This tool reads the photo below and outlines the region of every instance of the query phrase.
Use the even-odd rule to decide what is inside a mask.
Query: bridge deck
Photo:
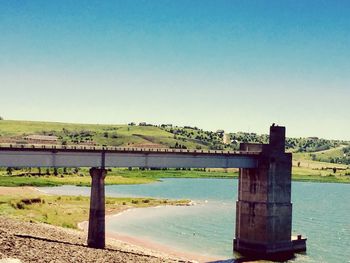
[[[36,145],[0,144],[0,166],[3,167],[119,167],[172,168],[255,168],[257,165],[257,156],[259,152],[208,150],[168,149],[156,148],[158,149],[146,148],[108,147],[88,146]]]

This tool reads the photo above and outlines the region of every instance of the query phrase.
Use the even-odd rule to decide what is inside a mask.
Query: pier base
[[[258,260],[259,259],[278,261],[285,261],[293,258],[295,253],[303,252],[306,251],[306,238],[295,239],[294,236],[290,242],[281,243],[277,246],[273,244],[268,244],[270,245],[256,243],[246,242],[240,240],[234,239],[234,244],[233,242],[234,249],[245,257]]]
[[[90,207],[89,220],[88,235],[88,239],[87,243],[89,247],[102,249],[105,248],[105,189],[104,180],[107,172],[105,169],[95,168],[90,168],[90,175],[92,179],[91,190]]]

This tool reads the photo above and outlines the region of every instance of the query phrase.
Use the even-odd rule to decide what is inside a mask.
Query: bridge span
[[[105,191],[104,180],[107,173],[106,167],[176,168],[240,168],[239,176],[238,199],[236,203],[236,228],[233,249],[247,256],[281,260],[292,257],[295,252],[306,251],[306,239],[299,235],[297,239],[292,239],[291,169],[292,165],[292,155],[285,152],[285,127],[270,126],[269,144],[252,144],[244,143],[240,145],[240,151],[212,151],[177,149],[153,149],[105,147],[71,146],[53,146],[41,145],[35,146],[13,145],[0,145],[0,167],[92,167],[89,172],[92,177],[88,237],[88,247],[99,248],[105,248]]]
[[[133,148],[111,147],[62,146],[50,145],[15,145],[17,144],[5,145],[0,145],[0,165],[8,167],[104,167],[131,167],[154,168],[256,168],[259,152],[235,151],[224,151],[214,150],[210,151],[200,150],[174,149],[155,149]]]

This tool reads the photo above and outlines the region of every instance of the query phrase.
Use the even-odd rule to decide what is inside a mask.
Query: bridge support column
[[[238,200],[236,204],[236,237],[234,241],[234,249],[244,255],[249,257],[274,259],[278,260],[292,257],[294,252],[306,250],[306,239],[292,240],[291,234],[292,228],[291,180],[292,156],[290,153],[285,153],[285,127],[272,126],[270,129],[270,140],[268,145],[246,144],[241,144],[241,150],[246,150],[261,151],[258,161],[258,168],[254,169],[240,169]]]
[[[91,187],[90,208],[89,219],[88,236],[88,240],[87,242],[89,247],[96,248],[105,248],[105,189],[104,180],[107,172],[105,169],[97,168],[90,168],[90,175],[92,179]]]

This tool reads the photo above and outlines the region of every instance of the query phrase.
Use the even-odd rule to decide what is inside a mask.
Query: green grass
[[[83,124],[52,122],[27,121],[7,120],[2,120],[0,123],[0,129],[1,135],[18,135],[25,134],[38,133],[44,131],[62,131],[63,128],[70,130],[77,131],[85,130],[98,131],[106,131],[118,129],[127,125],[109,125],[87,124]]]
[[[293,153],[293,159],[298,160],[309,161],[316,160],[322,162],[329,162],[330,159],[340,158],[344,157],[344,153],[343,148],[347,146],[339,146],[341,147],[334,148],[327,150],[322,151],[314,152]]]
[[[105,180],[106,185],[137,184],[142,184],[155,182],[161,178],[237,178],[238,174],[237,172],[215,172],[193,171],[187,171],[168,170],[164,171],[154,170],[132,170],[130,171],[126,169],[112,169],[108,174]],[[37,187],[44,186],[57,186],[66,185],[87,186],[91,186],[91,179],[88,173],[88,169],[81,169],[80,175],[73,174],[61,176],[47,175],[36,176],[31,175],[19,176],[22,172],[21,170],[14,171],[14,175],[9,176],[5,174],[5,171],[0,172],[0,186],[33,186]]]
[[[195,149],[199,147],[202,149],[207,149],[207,146],[199,141],[182,138],[175,139],[173,134],[158,127],[150,126],[107,125],[87,124],[60,123],[56,122],[21,121],[8,120],[2,120],[0,123],[0,136],[7,138],[13,136],[23,136],[31,134],[52,134],[58,136],[60,139],[60,143],[64,141],[71,145],[75,140],[80,143],[91,140],[99,145],[132,147],[133,145],[148,144],[159,144],[168,147],[173,147],[177,143],[184,145],[188,148]],[[87,132],[91,133],[91,136],[82,136],[80,132]]]
[[[160,170],[141,170],[135,169],[130,171],[125,169],[120,171],[119,169],[118,174],[126,178],[148,178],[152,179],[169,178],[238,178],[238,172],[225,172],[222,168],[221,171],[215,171],[209,172],[197,170],[176,170],[172,169],[159,171]]]
[[[346,170],[338,171],[335,173],[331,170],[314,169],[303,167],[293,167],[292,170],[292,180],[295,181],[304,181],[315,182],[336,183],[350,183],[350,169]]]
[[[105,180],[106,185],[135,184],[141,184],[150,183],[158,181],[162,178],[238,178],[238,171],[233,171],[225,172],[222,168],[215,171],[187,170],[142,170],[136,169],[132,170],[116,168],[111,170],[108,174]],[[90,186],[91,182],[91,178],[88,174],[88,169],[80,169],[79,175],[73,174],[61,176],[46,175],[36,176],[25,175],[19,176],[21,172],[20,170],[14,172],[14,175],[10,176],[6,175],[4,171],[0,172],[0,186],[33,186],[37,187],[44,186],[58,186],[65,185]],[[292,179],[296,181],[334,182],[343,183],[350,183],[350,169],[344,170],[337,170],[335,174],[331,169],[300,167],[293,166],[292,175]]]
[[[77,224],[88,219],[90,197],[76,196],[60,196],[34,195],[23,197],[20,193],[14,196],[0,196],[0,215],[20,219],[25,221],[46,223],[59,226],[71,228],[77,228]],[[162,205],[183,205],[188,204],[188,200],[174,200],[145,198],[114,198],[106,197],[106,210],[107,214],[116,213],[124,210],[128,208],[139,207],[146,207]],[[28,200],[34,200],[34,198],[41,201],[34,203],[28,204]]]
[[[71,176],[67,177],[45,176],[20,176],[22,177],[16,176],[0,176],[0,186],[33,186],[37,187],[46,186],[76,185],[77,186],[91,186],[91,178],[88,176]],[[133,177],[128,178],[119,176],[107,176],[105,180],[105,185],[136,184],[142,184],[154,182],[155,180],[151,178],[131,178]]]

